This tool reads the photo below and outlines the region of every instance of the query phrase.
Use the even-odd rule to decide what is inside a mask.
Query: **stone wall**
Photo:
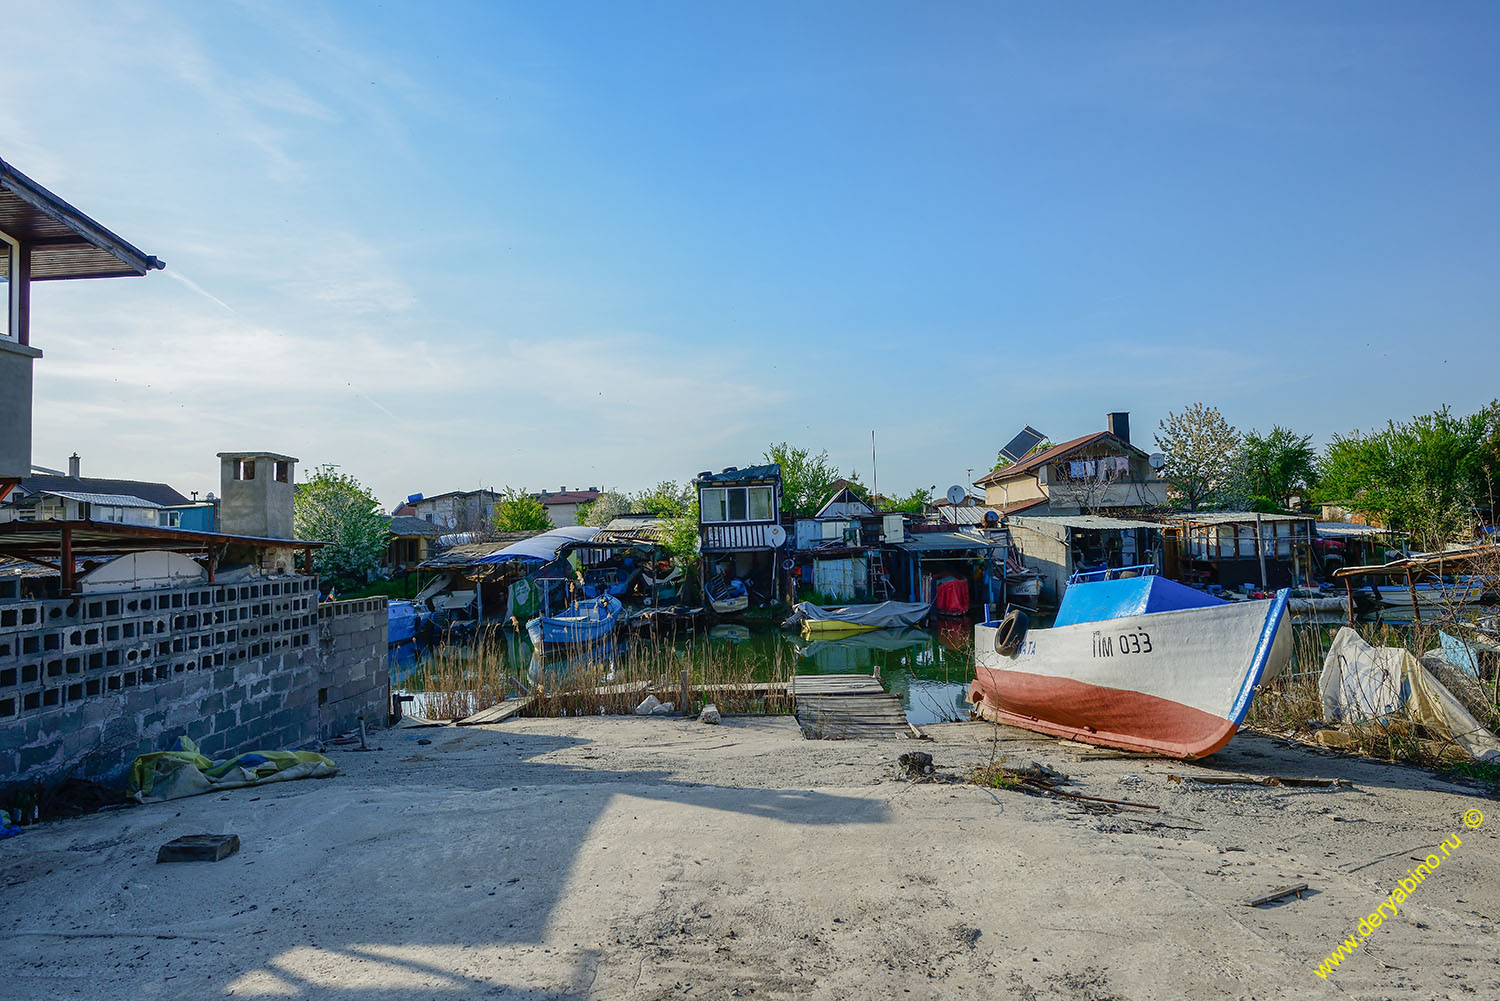
[[[317,604],[317,579],[300,574],[240,583],[82,595],[69,599],[0,603],[0,786],[55,782],[70,776],[110,782],[119,780],[137,754],[173,748],[182,734],[194,739],[206,755],[217,758],[250,750],[298,748],[355,727],[361,714],[373,725],[383,724],[388,698],[385,598]]]

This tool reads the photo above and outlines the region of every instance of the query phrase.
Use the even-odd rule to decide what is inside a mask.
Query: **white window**
[[[1239,541],[1239,558],[1256,558],[1255,541],[1255,527],[1251,525],[1242,525],[1238,527]]]
[[[757,486],[748,488],[749,521],[769,521],[774,520],[775,516],[773,509],[774,489],[769,486]]]
[[[720,523],[728,520],[727,490],[723,488],[710,488],[700,491],[700,515],[702,523]]]

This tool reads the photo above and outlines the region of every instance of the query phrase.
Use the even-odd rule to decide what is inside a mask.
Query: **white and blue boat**
[[[1200,758],[1224,747],[1242,724],[1257,686],[1283,671],[1291,658],[1287,589],[1271,599],[1229,602],[1155,575],[1155,567],[1143,566],[1076,575],[1068,583],[1053,627],[1032,629],[1024,612],[1013,611],[1002,621],[988,621],[975,626],[976,666],[968,697],[977,714],[999,722],[1073,740],[1181,758]]]

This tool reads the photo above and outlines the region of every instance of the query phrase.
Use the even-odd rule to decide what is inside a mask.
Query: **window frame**
[[[0,338],[19,343],[20,283],[17,279],[20,264],[21,250],[19,240],[0,229],[0,254],[6,258],[5,277],[6,282],[4,314],[6,318],[5,327],[0,332]]]

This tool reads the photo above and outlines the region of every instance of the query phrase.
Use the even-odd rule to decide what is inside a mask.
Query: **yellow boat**
[[[916,626],[929,616],[931,603],[908,603],[887,601],[875,604],[861,604],[826,608],[805,601],[796,605],[791,616],[784,625],[788,628],[794,625],[800,626],[801,635],[806,639],[821,638],[834,638],[887,628],[899,628]]]

